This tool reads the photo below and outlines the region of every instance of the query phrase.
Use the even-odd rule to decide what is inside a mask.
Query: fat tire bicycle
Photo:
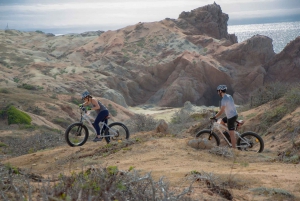
[[[92,119],[84,106],[80,106],[80,113],[81,117],[79,122],[74,123],[68,126],[65,132],[65,139],[68,145],[72,147],[84,145],[87,141],[89,136],[89,131],[88,127],[84,124],[84,121],[87,121],[93,130],[95,134],[95,138],[97,134],[92,122],[91,121]],[[106,142],[109,143],[109,142],[106,137],[110,137],[112,141],[113,140],[121,140],[129,139],[130,134],[128,129],[123,123],[119,122],[114,122],[108,125],[104,122],[100,122],[99,124],[101,133],[100,137],[105,138],[106,138]],[[105,125],[107,129],[103,130],[103,128]],[[109,115],[108,117],[105,118],[109,118]]]
[[[255,152],[260,153],[264,150],[264,142],[263,140],[257,133],[250,131],[245,132],[241,134],[237,131],[240,126],[242,126],[243,122],[242,120],[238,120],[237,122],[236,120],[235,131],[237,142],[236,140],[237,146],[236,146],[239,150],[246,151],[251,151]],[[215,131],[221,135],[229,146],[232,147],[231,141],[230,140],[229,131],[227,127],[221,124],[220,123],[221,119],[218,120],[214,119],[210,119],[210,124],[209,129],[205,129],[200,131],[196,134],[196,138],[208,141],[214,146],[219,146],[220,144],[220,139],[218,135],[213,131]]]

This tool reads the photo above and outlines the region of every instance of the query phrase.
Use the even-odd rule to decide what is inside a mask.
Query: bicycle
[[[245,133],[241,134],[237,131],[240,126],[242,126],[243,122],[242,120],[237,120],[236,123],[235,128],[235,132],[237,140],[237,148],[240,150],[249,151],[253,151],[259,153],[261,153],[264,149],[264,142],[262,138],[256,133],[251,131],[243,132]],[[217,120],[215,119],[211,119],[209,129],[205,129],[200,131],[196,134],[196,138],[204,140],[208,140],[213,146],[219,146],[220,144],[220,139],[218,135],[214,132],[215,130],[219,133],[221,133],[221,135],[229,146],[232,147],[232,145],[230,141],[229,131],[227,127],[221,124],[220,123],[221,119]]]
[[[92,119],[84,106],[80,106],[80,114],[81,116],[80,121],[69,125],[65,132],[65,139],[68,145],[72,147],[77,146],[81,146],[85,144],[89,136],[89,131],[88,127],[84,124],[84,121],[87,121],[93,130],[95,134],[96,135],[97,135],[96,131],[91,121]],[[123,123],[119,122],[114,122],[108,125],[104,122],[100,122],[100,129],[101,133],[100,137],[111,137],[112,140],[118,140],[129,139],[130,134],[128,129]],[[103,128],[105,125],[107,129],[103,130]],[[106,117],[108,119],[109,117],[110,116]],[[109,143],[108,140],[107,143]]]

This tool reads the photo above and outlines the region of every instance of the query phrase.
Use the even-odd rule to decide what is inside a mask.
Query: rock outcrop
[[[100,31],[58,36],[34,32],[22,32],[14,30],[0,31],[1,44],[0,79],[8,87],[14,87],[24,84],[39,86],[48,92],[59,93],[73,93],[78,96],[84,89],[88,89],[91,93],[98,97],[104,97],[125,107],[143,104],[153,104],[158,106],[181,107],[187,100],[196,105],[219,105],[219,99],[215,89],[220,84],[228,85],[228,93],[233,94],[236,104],[241,104],[247,102],[252,91],[267,82],[276,81],[299,81],[299,38],[292,42],[278,55],[274,53],[271,39],[265,36],[257,35],[241,43],[237,43],[236,36],[227,33],[227,27],[228,15],[222,12],[220,6],[214,3],[191,11],[181,13],[178,19],[166,19],[156,22],[135,24],[115,31]]]
[[[266,71],[266,75],[264,80],[266,83],[278,81],[288,83],[299,82],[300,78],[300,36],[298,36],[295,40],[291,41],[282,51],[269,61],[264,64],[263,66]]]
[[[214,146],[209,142],[211,141],[204,139],[192,139],[194,140],[190,140],[188,143],[188,147],[189,146],[196,149],[210,149]]]
[[[168,130],[168,125],[166,121],[162,119],[160,120],[159,121],[156,127],[156,133],[162,133],[166,134]]]
[[[228,14],[223,13],[220,6],[215,3],[206,6],[195,9],[190,12],[182,12],[179,16],[178,20],[182,19],[186,21],[190,24],[193,29],[188,29],[184,33],[188,35],[207,35],[217,39],[221,39],[223,38],[230,39],[231,42],[236,43],[237,43],[237,37],[234,35],[228,34],[227,29],[227,22],[229,18]],[[187,26],[186,23],[182,23],[186,26]]]

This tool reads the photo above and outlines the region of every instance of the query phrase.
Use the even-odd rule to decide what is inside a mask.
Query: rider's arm
[[[225,106],[221,106],[220,110],[215,116],[215,118],[217,118],[224,113],[225,109]]]
[[[91,108],[92,110],[96,110],[100,109],[100,105],[99,105],[97,100],[93,98],[92,98],[91,102],[93,103],[91,104],[96,106]]]

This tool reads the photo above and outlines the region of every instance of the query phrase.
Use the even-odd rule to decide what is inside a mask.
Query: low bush
[[[57,117],[53,119],[52,122],[59,125],[64,128],[66,128],[70,125],[70,121],[64,119],[60,117]]]
[[[92,168],[77,173],[73,172],[68,176],[62,174],[56,179],[54,184],[50,183],[50,179],[45,179],[38,175],[31,174],[10,165],[9,164],[5,166],[0,163],[0,178],[8,178],[0,181],[2,185],[0,189],[0,197],[4,200],[23,200],[28,197],[31,200],[88,200],[92,201],[105,200],[117,200],[121,201],[132,200],[156,200],[189,201],[195,200],[188,195],[191,193],[191,186],[187,188],[170,188],[168,182],[163,181],[166,179],[161,178],[156,182],[152,177],[150,172],[142,176],[136,171],[134,169],[129,171],[121,171],[115,166]],[[40,185],[31,184],[30,180],[34,180],[40,182]]]
[[[43,87],[37,86],[36,86],[29,84],[23,83],[22,85],[18,85],[18,88],[21,88],[29,90],[39,90],[43,89]]]
[[[198,114],[196,119],[195,116],[190,112],[186,110],[182,109],[173,114],[171,118],[171,121],[169,125],[169,129],[172,134],[179,134],[183,132],[185,130],[189,129],[196,121],[199,122],[199,116]]]
[[[6,136],[0,137],[0,142],[9,146],[2,146],[1,149],[2,153],[7,154],[9,154],[13,156],[19,156],[30,153],[36,152],[43,149],[52,148],[66,143],[62,135],[59,135],[54,131],[43,129],[46,130],[40,133],[36,133],[26,137],[25,136],[19,137],[21,136]]]
[[[289,111],[293,111],[295,109],[300,106],[300,87],[298,86],[299,87],[295,87],[288,91],[286,95],[285,96],[285,101],[287,106],[289,110]]]
[[[294,195],[287,191],[282,189],[273,188],[259,187],[257,188],[251,189],[249,190],[257,194],[267,195],[272,196],[274,200],[286,200],[287,198],[292,199],[295,197]]]
[[[45,109],[44,111],[41,107],[40,109],[38,106],[31,107],[31,105],[27,110],[27,111],[37,115],[44,116],[45,114]]]
[[[32,120],[30,116],[27,114],[17,109],[13,106],[9,106],[9,108],[7,110],[8,123],[9,125],[12,124],[25,124],[30,125]]]
[[[257,107],[270,101],[278,99],[284,96],[290,87],[287,83],[278,82],[274,82],[260,87],[254,91],[251,95],[250,106],[252,108]]]
[[[158,122],[158,120],[155,120],[153,117],[142,114],[135,114],[130,120],[129,122],[126,122],[126,126],[127,124],[129,129],[132,133],[137,132],[146,131],[150,131],[155,130],[156,126]]]
[[[0,89],[0,93],[8,94],[12,92],[8,89],[2,88]]]

